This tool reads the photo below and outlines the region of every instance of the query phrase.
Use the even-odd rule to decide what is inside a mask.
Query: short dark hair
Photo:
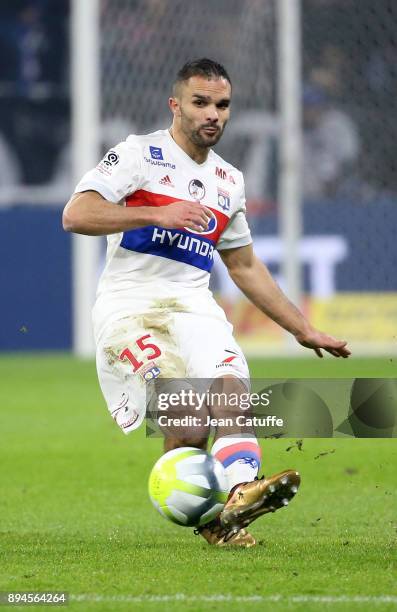
[[[231,79],[224,66],[219,63],[207,58],[202,58],[194,60],[185,63],[178,72],[173,85],[174,94],[178,85],[183,82],[194,76],[201,76],[209,79],[213,78],[217,79],[222,78],[226,79],[231,84]]]

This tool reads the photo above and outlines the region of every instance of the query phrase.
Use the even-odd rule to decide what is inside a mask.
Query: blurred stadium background
[[[357,354],[396,354],[397,291],[395,230],[397,226],[396,119],[397,63],[397,3],[391,0],[207,0],[199,3],[171,0],[2,0],[0,11],[0,249],[3,263],[0,273],[2,289],[0,351],[49,350],[73,350],[79,354],[89,354],[89,308],[103,256],[103,239],[89,238],[77,241],[61,230],[61,209],[72,193],[76,179],[110,147],[131,132],[147,132],[170,124],[167,97],[175,72],[188,58],[211,56],[226,65],[235,87],[231,122],[218,153],[245,171],[248,216],[256,241],[256,249],[289,295],[296,296],[313,324],[350,341]],[[244,300],[217,264],[212,284],[235,326],[239,340],[249,354],[291,353],[291,347],[279,329]],[[286,33],[295,62],[281,60]],[[83,28],[81,5],[93,9],[90,26]],[[281,5],[291,8],[282,14]]]

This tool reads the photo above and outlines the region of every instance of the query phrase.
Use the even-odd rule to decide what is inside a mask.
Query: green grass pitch
[[[291,466],[302,473],[302,486],[291,506],[257,520],[251,530],[261,544],[250,550],[215,549],[189,529],[175,526],[162,519],[152,507],[147,492],[147,480],[152,465],[161,453],[161,440],[146,440],[144,428],[125,437],[110,419],[98,387],[94,362],[83,362],[64,355],[13,355],[0,358],[0,467],[0,591],[68,591],[72,597],[67,610],[91,611],[160,610],[322,610],[397,609],[396,543],[397,539],[397,440],[305,439],[301,451],[296,447],[287,452],[291,440],[262,440],[264,472],[269,474]],[[260,377],[396,377],[396,365],[390,359],[310,360],[252,360],[250,365],[253,376]]]

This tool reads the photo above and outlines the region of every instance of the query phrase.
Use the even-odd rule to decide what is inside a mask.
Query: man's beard
[[[190,122],[183,117],[182,118],[182,127],[183,131],[193,144],[201,148],[209,148],[217,144],[221,137],[223,133],[226,122],[222,128],[208,124],[204,124],[197,129],[193,130],[189,127]],[[216,127],[217,131],[212,135],[202,135],[201,130],[206,127]]]

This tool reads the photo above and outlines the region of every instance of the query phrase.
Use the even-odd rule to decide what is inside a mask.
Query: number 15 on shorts
[[[145,362],[153,362],[153,360],[161,356],[161,349],[152,340],[151,334],[147,334],[137,339],[134,344],[135,344],[138,350],[133,352],[127,347],[120,353],[119,358],[122,361],[127,361],[131,364],[133,373],[139,372],[145,380],[150,380],[157,377],[160,373],[160,370],[155,363],[147,363],[145,368]]]

